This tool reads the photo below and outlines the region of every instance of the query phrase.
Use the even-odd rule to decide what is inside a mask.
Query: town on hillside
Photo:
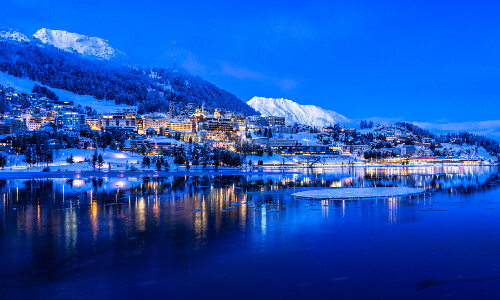
[[[302,166],[380,164],[428,164],[433,163],[488,164],[498,163],[499,149],[498,143],[491,139],[467,133],[451,134],[437,136],[409,123],[401,122],[390,125],[377,125],[369,121],[361,121],[359,129],[334,124],[320,128],[299,124],[288,124],[284,116],[271,116],[245,115],[216,108],[205,108],[192,104],[169,102],[168,113],[139,114],[135,106],[118,106],[113,110],[101,113],[88,106],[75,105],[72,101],[59,99],[54,92],[44,86],[34,85],[32,93],[21,93],[9,86],[0,86],[0,110],[5,111],[0,120],[0,167],[5,170],[74,170],[127,170],[154,169],[159,170],[200,168],[204,169],[213,168],[251,166]]]

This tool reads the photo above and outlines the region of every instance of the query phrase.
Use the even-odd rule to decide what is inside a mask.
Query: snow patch
[[[339,199],[344,200],[364,198],[376,198],[399,197],[407,196],[422,193],[427,190],[420,188],[396,187],[376,187],[374,188],[339,188],[315,190],[310,190],[292,194],[292,196],[309,199],[316,199],[320,200],[329,199]]]

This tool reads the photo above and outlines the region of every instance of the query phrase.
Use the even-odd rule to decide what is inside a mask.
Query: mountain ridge
[[[0,40],[12,41],[19,42],[31,42],[31,39],[23,33],[18,30],[11,28],[0,28]]]
[[[350,120],[344,116],[332,110],[327,110],[315,105],[302,105],[294,101],[282,98],[253,97],[251,100],[247,101],[247,104],[264,116],[280,116],[285,117],[288,124],[296,123],[306,125],[320,127],[325,127],[331,125],[350,122]]]
[[[121,59],[125,57],[125,53],[113,47],[109,42],[110,41],[97,37],[92,37],[76,33],[69,32],[64,30],[54,30],[45,28],[41,28],[32,36],[42,43],[51,45],[59,49],[70,52],[76,52],[85,56],[96,57],[94,58],[109,60]]]

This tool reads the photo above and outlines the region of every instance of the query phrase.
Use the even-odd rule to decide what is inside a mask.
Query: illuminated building
[[[250,126],[260,127],[261,126],[267,126],[269,125],[269,121],[264,117],[253,115],[255,116],[248,116],[245,120],[245,125]]]
[[[131,115],[123,113],[113,113],[115,114],[103,115],[100,120],[100,127],[104,130],[114,129],[118,129],[130,131],[136,131],[136,120],[135,115]]]
[[[99,118],[87,118],[86,120],[86,124],[89,125],[92,130],[100,130],[100,123],[101,123]]]
[[[162,133],[162,128],[169,129],[169,131],[189,132],[193,132],[193,126],[191,122],[181,122],[167,117],[163,114],[151,114],[142,116],[143,128],[150,128],[154,130],[158,134]]]
[[[136,131],[139,132],[143,132],[144,128],[144,122],[142,118],[141,117],[137,117],[136,120]]]
[[[19,119],[15,118],[8,117],[0,120],[0,134],[9,134],[16,133],[22,131],[27,130],[27,128],[26,123]]]
[[[46,116],[33,116],[30,114],[23,114],[22,116],[21,114],[21,119],[26,122],[27,129],[30,131],[37,130],[39,130],[45,123],[49,122]]]
[[[232,121],[240,126],[244,124],[245,122],[245,116],[241,114],[237,114],[232,116],[231,115],[231,119]]]
[[[69,111],[65,111],[67,112],[59,112],[56,117],[56,124],[58,127],[70,130],[74,130],[76,131],[80,130],[80,126],[86,124],[86,115],[75,112]]]
[[[275,116],[269,116],[267,117],[264,118],[268,121],[269,126],[270,125],[285,125],[285,117]]]
[[[339,148],[331,146],[271,146],[273,153],[285,155],[339,155],[340,153]]]
[[[167,126],[171,131],[191,132],[192,132],[192,128],[193,128],[191,123],[173,122],[169,122]]]
[[[209,131],[224,132],[229,133],[234,131],[234,122],[230,120],[232,119],[222,118],[209,118],[211,117],[203,119],[202,128],[204,130]]]
[[[393,153],[396,155],[404,157],[408,157],[412,156],[416,153],[416,149],[414,146],[406,145],[398,145],[401,147],[398,147],[394,148]]]

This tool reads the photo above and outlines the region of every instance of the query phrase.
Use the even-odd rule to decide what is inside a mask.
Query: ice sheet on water
[[[425,192],[425,189],[420,188],[400,187],[377,187],[373,188],[338,188],[314,190],[303,191],[292,194],[292,196],[310,199],[348,199],[371,198],[401,197]]]

